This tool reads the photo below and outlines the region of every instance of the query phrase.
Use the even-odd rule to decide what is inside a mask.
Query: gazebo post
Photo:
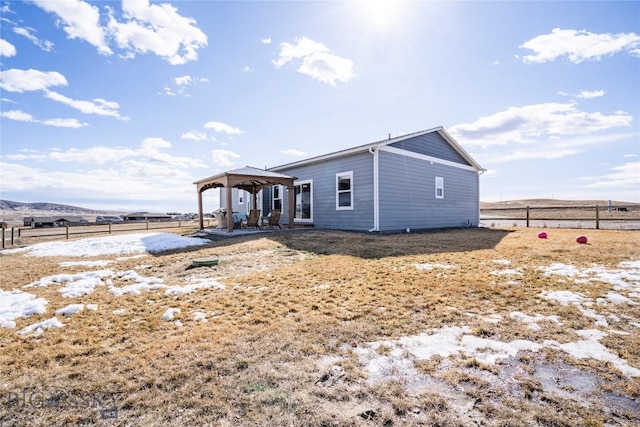
[[[226,204],[227,208],[226,212],[227,224],[227,229],[228,233],[232,233],[233,231],[233,221],[232,198],[232,186],[228,185],[227,184]]]
[[[198,208],[199,228],[201,230],[205,229],[204,228],[203,214],[202,191],[201,192],[199,188],[198,190]]]
[[[253,209],[258,209],[257,202],[257,189],[258,188],[254,187],[252,189],[252,203]]]
[[[293,229],[294,225],[295,203],[294,185],[289,185],[287,186],[288,192],[288,208],[289,212],[288,219],[288,227],[289,229]]]

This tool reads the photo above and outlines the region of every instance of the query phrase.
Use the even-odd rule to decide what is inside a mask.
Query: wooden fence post
[[[11,232],[11,245],[14,246],[15,238],[15,227],[12,227]]]
[[[526,227],[528,228],[530,225],[530,208],[528,205],[526,208]]]
[[[112,234],[112,224],[110,221],[108,224],[108,233],[111,234]]]
[[[2,232],[2,249],[5,249],[6,245],[5,247],[5,228],[3,227],[1,228]]]
[[[595,228],[598,229],[599,229],[599,207],[597,204],[595,208],[596,209],[595,216]]]
[[[67,225],[65,226],[66,230],[66,238],[68,241],[69,237],[69,226]]]
[[[146,231],[149,231],[149,222],[147,219],[146,224]]]

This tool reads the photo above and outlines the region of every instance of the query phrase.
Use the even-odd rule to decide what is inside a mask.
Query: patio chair
[[[256,228],[261,229],[259,222],[260,220],[260,210],[256,209],[251,209],[249,215],[246,220],[246,222],[242,220],[241,227],[242,228],[244,227],[249,228]]]
[[[282,229],[279,223],[280,218],[281,214],[281,210],[273,210],[269,213],[268,218],[267,227],[272,228],[276,226],[281,229]]]

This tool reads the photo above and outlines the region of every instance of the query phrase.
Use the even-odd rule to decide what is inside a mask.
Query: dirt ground
[[[212,236],[209,245],[132,257],[108,256],[81,258],[85,261],[109,261],[109,266],[63,265],[74,257],[34,257],[19,253],[0,254],[0,290],[20,290],[48,300],[46,313],[15,319],[16,328],[0,328],[0,426],[90,425],[331,426],[634,426],[640,424],[640,274],[639,231],[588,230],[589,244],[576,244],[576,230],[551,230],[547,239],[538,238],[538,229],[508,227],[381,235],[314,230],[297,230],[224,238]],[[60,283],[39,287],[24,287],[47,276],[82,274],[106,269],[114,271],[90,294],[72,298],[61,296]],[[167,293],[166,288],[148,288],[136,294],[113,295],[111,288],[122,289],[138,281],[126,271],[168,287],[208,281],[218,284],[186,293]],[[65,327],[45,329],[41,334],[19,334],[25,327],[54,316],[54,311],[73,303],[95,304],[98,309],[57,316]],[[218,266],[192,268],[193,258],[218,256]],[[564,305],[549,295],[578,298]],[[172,319],[163,319],[169,309],[178,310]]]

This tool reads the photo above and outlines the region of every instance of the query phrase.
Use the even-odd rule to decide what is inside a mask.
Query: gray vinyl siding
[[[286,169],[278,169],[278,172],[289,175],[299,177],[299,181],[313,180],[313,221],[314,227],[327,229],[354,230],[366,231],[373,228],[373,155],[367,152],[353,155]],[[350,210],[336,210],[336,173],[353,171],[352,193],[354,209]],[[283,215],[288,215],[287,193],[283,199]]]
[[[464,227],[468,219],[473,227],[478,225],[479,217],[478,175],[476,171],[462,169],[390,153],[380,152],[379,165],[379,209],[380,231],[414,229]],[[435,198],[435,176],[444,178],[444,199]]]
[[[469,164],[445,139],[436,132],[432,132],[427,134],[419,136],[391,144],[388,146],[415,152],[429,156],[454,162],[469,165]]]
[[[232,212],[247,213],[250,208],[249,206],[250,202],[251,194],[243,190],[240,190],[236,188],[232,188]],[[226,192],[227,190],[224,186],[219,189],[220,193],[220,208],[226,208]],[[239,204],[239,199],[240,191],[243,195],[243,204]]]

